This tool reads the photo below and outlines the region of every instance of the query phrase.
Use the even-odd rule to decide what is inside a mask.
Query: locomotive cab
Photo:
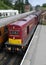
[[[7,28],[9,28],[9,39],[8,40],[9,44],[14,45],[21,45],[22,44],[22,40],[21,37],[22,39],[21,30],[20,26],[12,25],[11,25]]]

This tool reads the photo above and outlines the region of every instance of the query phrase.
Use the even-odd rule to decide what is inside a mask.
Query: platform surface
[[[38,25],[38,26],[32,39],[30,43],[30,45],[28,49],[26,55],[25,53],[25,57],[22,63],[20,64],[23,65],[46,65],[46,26],[44,25]]]

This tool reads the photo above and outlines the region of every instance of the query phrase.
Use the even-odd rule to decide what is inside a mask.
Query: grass
[[[42,25],[46,25],[46,22],[42,21],[41,23]]]
[[[41,7],[41,10],[46,10],[46,7]]]

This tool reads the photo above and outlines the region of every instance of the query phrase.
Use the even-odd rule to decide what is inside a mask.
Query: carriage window
[[[15,13],[14,13],[15,15],[17,14]]]
[[[1,35],[1,30],[0,32],[0,37]]]
[[[8,32],[8,29],[6,25],[4,28],[4,32]]]
[[[27,34],[29,34],[29,26],[27,26]]]
[[[10,34],[15,35],[19,35],[19,31],[10,31]]]
[[[8,16],[7,12],[6,15],[7,16]]]

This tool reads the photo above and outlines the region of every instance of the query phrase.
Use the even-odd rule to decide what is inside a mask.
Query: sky
[[[46,3],[46,0],[28,0],[29,2],[32,6],[41,5],[44,3]]]
[[[46,3],[46,0],[28,0],[29,2],[32,6],[41,5],[44,3]],[[17,0],[11,0],[15,2]],[[25,1],[26,0],[24,0],[24,1]]]

